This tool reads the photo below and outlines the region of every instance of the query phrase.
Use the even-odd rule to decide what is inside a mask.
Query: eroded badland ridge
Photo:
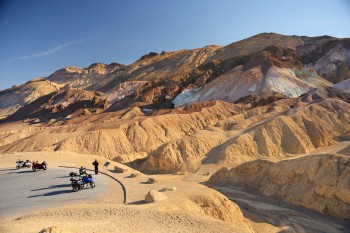
[[[48,77],[32,80],[24,84],[15,86],[0,93],[0,153],[43,151],[68,151],[77,153],[98,155],[117,162],[126,164],[143,172],[181,174],[189,172],[188,180],[208,180],[213,185],[242,187],[341,219],[350,220],[350,39],[340,39],[328,36],[316,37],[288,36],[271,33],[264,33],[224,46],[208,46],[198,49],[156,53],[151,52],[130,65],[96,63],[86,68],[68,67],[58,70]],[[241,220],[229,220],[236,223]]]

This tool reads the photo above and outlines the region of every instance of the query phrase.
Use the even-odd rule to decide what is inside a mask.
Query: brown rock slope
[[[183,169],[193,171],[197,169],[200,165],[213,163],[234,166],[246,161],[262,158],[282,158],[299,155],[313,151],[317,148],[329,146],[335,143],[335,139],[346,132],[350,126],[349,94],[330,88],[313,90],[298,99],[286,99],[277,101],[271,104],[234,113],[230,116],[216,122],[214,128],[207,128],[183,138],[165,143],[156,150],[152,152],[143,165],[142,169],[158,171],[171,172]]]
[[[47,79],[63,84],[88,89],[97,88],[106,94],[93,91],[71,89],[54,92],[40,98],[1,122],[6,123],[22,121],[28,124],[19,130],[14,129],[8,130],[10,126],[5,124],[1,125],[0,144],[0,152],[40,150],[68,150],[76,152],[97,154],[123,162],[134,162],[140,159],[146,159],[142,166],[144,170],[171,172],[182,170],[196,170],[200,165],[210,163],[236,165],[253,159],[265,157],[282,158],[306,153],[321,147],[333,144],[335,139],[349,128],[349,99],[346,93],[326,88],[320,88],[317,92],[311,88],[328,85],[313,69],[303,67],[300,60],[330,41],[339,41],[329,44],[330,50],[339,45],[341,40],[329,37],[291,37],[274,34],[261,34],[225,47],[212,46],[191,50],[182,50],[174,52],[150,53],[129,66],[96,64],[84,69],[69,67],[56,73]],[[194,104],[183,107],[172,109],[171,102],[183,89],[203,86]],[[219,99],[231,101],[250,99],[249,95],[264,95],[265,100],[257,106],[253,97],[252,103],[235,103],[214,102]],[[325,53],[315,53],[314,62],[326,57]],[[282,98],[268,98],[271,93],[277,93]],[[347,46],[343,46],[344,62],[346,63]],[[296,97],[309,90],[309,93],[298,99],[286,97]],[[111,106],[102,98],[109,98]]]
[[[239,65],[219,76],[214,80],[206,84],[202,89],[197,91],[194,95],[190,95],[186,98],[180,96],[175,98],[174,102],[176,106],[202,101],[211,100],[222,100],[230,102],[234,102],[241,98],[252,94],[261,95],[266,92],[276,92],[291,97],[297,97],[313,88],[322,86],[326,81],[318,76],[310,70],[306,70],[296,58],[295,50],[287,49],[286,50],[279,47],[271,46],[261,51],[251,55],[243,65]]]
[[[253,92],[258,93],[267,89],[272,89],[284,94],[294,97],[308,91],[312,87],[322,87],[331,85],[322,78],[326,78],[331,82],[336,82],[338,75],[343,80],[348,72],[349,60],[349,51],[348,40],[335,38],[327,36],[318,37],[287,36],[271,33],[263,33],[247,39],[233,43],[224,47],[216,46],[208,46],[203,48],[191,50],[181,50],[173,52],[153,53],[144,56],[136,62],[121,69],[115,74],[115,78],[100,90],[105,92],[116,86],[128,81],[141,81],[149,83],[136,91],[136,95],[129,98],[125,101],[121,100],[114,104],[110,110],[119,110],[125,107],[141,106],[145,105],[149,108],[167,108],[172,107],[172,103],[180,107],[179,99],[190,96],[192,100],[184,104],[208,100],[217,100],[234,101],[238,98],[246,96]],[[220,84],[230,80],[219,99],[211,82],[221,76]],[[243,70],[237,70],[234,74],[227,72],[240,65],[243,65]],[[203,86],[204,90],[192,97]],[[330,67],[325,70],[319,69],[319,67]],[[250,80],[255,77],[255,86]],[[236,89],[238,93],[232,94]],[[193,91],[192,95],[187,91]],[[246,82],[247,77],[251,77]],[[236,87],[235,83],[240,83]],[[303,67],[307,65],[311,67]]]
[[[326,88],[311,91],[298,99],[286,99],[282,96],[261,101],[252,98],[252,104],[242,99],[243,103],[207,102],[199,103],[170,110],[155,111],[152,115],[145,116],[143,112],[138,108],[120,112],[84,115],[70,119],[66,117],[53,123],[48,128],[46,123],[26,126],[17,130],[13,129],[9,130],[7,124],[2,125],[0,137],[0,151],[5,152],[47,150],[63,150],[89,154],[96,154],[122,162],[136,162],[140,159],[145,159],[141,167],[143,170],[161,172],[194,171],[202,165],[213,164],[235,166],[244,162],[261,158],[282,158],[299,155],[313,151],[318,148],[331,145],[349,130],[350,124],[350,99],[348,93],[330,88]]]
[[[93,91],[89,91],[73,89],[71,89],[64,91],[62,90],[53,92],[47,95],[42,96],[31,103],[21,108],[16,112],[1,121],[0,122],[12,122],[17,121],[26,120],[32,123],[37,123],[41,121],[47,122],[48,121],[54,121],[58,119],[62,119],[74,117],[85,114],[91,114],[88,109],[92,110],[97,111],[97,107],[98,108],[108,107],[104,103],[105,101],[101,99],[101,93]]]
[[[62,87],[55,83],[49,81],[41,80],[34,80],[28,82],[25,84],[17,86],[14,86],[6,90],[0,92],[0,118],[3,118],[17,111],[21,107],[30,103],[42,96],[49,94],[58,90]]]
[[[197,49],[147,54],[137,61],[127,66],[116,63],[109,64],[95,63],[86,68],[79,68],[71,66],[61,69],[44,79],[68,88],[70,87],[88,90],[93,90],[110,93],[113,89],[122,86],[133,86],[137,82],[148,83],[133,90],[133,88],[129,88],[133,93],[127,92],[127,98],[122,94],[113,93],[113,99],[119,100],[110,107],[109,111],[115,111],[130,107],[141,106],[151,107],[156,109],[173,107],[172,102],[174,98],[184,91],[202,87],[206,84],[239,65],[247,65],[247,60],[256,53],[266,50],[274,54],[280,61],[275,61],[277,67],[285,69],[295,66],[300,68],[304,65],[309,65],[315,69],[317,73],[311,68],[308,72],[295,70],[295,74],[288,74],[288,70],[279,71],[284,77],[295,76],[301,77],[307,74],[303,81],[310,83],[309,75],[323,76],[333,83],[343,80],[349,74],[349,40],[329,37],[312,37],[288,36],[271,33],[263,33],[231,44],[224,47],[218,46],[208,46]],[[324,85],[323,81],[317,78],[312,81],[318,87]],[[17,102],[6,106],[14,110],[4,112],[13,113]],[[292,62],[286,66],[282,64],[287,62]],[[43,93],[35,98],[39,97],[49,93]],[[0,106],[0,111],[6,107]],[[249,94],[248,90],[243,94]],[[0,100],[3,94],[0,93]],[[17,93],[21,95],[22,91]],[[200,100],[209,100],[201,98]]]
[[[273,196],[281,198],[285,201],[313,209],[319,212],[332,215],[344,219],[350,219],[350,191],[349,187],[350,179],[350,158],[346,156],[326,154],[320,154],[288,160],[286,160],[275,163],[263,160],[259,160],[248,162],[230,170],[224,168],[215,173],[210,179],[211,183],[224,186],[231,185],[241,186],[247,188],[252,188],[267,196]]]
[[[309,63],[316,71],[320,75],[328,80],[333,83],[337,83],[342,81],[348,79],[350,74],[350,39],[343,39],[339,40],[332,40],[320,45],[316,47],[316,49],[308,53],[299,58],[305,63]]]
[[[112,63],[108,65],[100,63],[95,63],[87,67],[82,69],[77,67],[71,66],[66,67],[62,69],[58,70],[46,78],[48,80],[60,84],[69,86],[73,88],[88,89],[96,89],[102,86],[112,80],[114,78],[109,76],[112,72],[117,72],[118,69],[123,67],[124,65],[117,63]]]
[[[113,159],[118,157],[120,161],[129,161],[128,156],[131,154],[139,153],[141,157],[168,141],[192,134],[199,129],[202,129],[208,125],[213,125],[220,119],[231,114],[231,112],[237,112],[239,108],[233,105],[226,103],[212,103],[207,107],[201,107],[198,103],[198,109],[188,114],[168,114],[146,117],[141,115],[138,111],[118,113],[107,113],[89,116],[83,116],[69,120],[64,120],[59,123],[66,125],[58,125],[54,127],[30,126],[24,130],[15,131],[6,131],[1,135],[6,144],[0,149],[5,152],[40,150],[67,150],[82,153],[98,154]],[[6,140],[6,138],[21,138],[22,131],[26,131],[31,135],[20,141],[16,141]],[[134,119],[127,119],[128,113],[130,113],[129,117]],[[50,138],[46,138],[49,133]],[[138,113],[142,116],[137,117]]]

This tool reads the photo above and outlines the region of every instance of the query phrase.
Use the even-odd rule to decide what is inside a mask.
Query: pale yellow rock
[[[44,229],[39,232],[41,233],[70,233],[70,231],[65,230],[57,226],[51,226],[53,227],[49,227]]]
[[[152,190],[150,191],[149,191],[145,197],[145,202],[148,203],[159,202],[164,200],[168,198],[167,195],[166,196],[163,192],[159,192],[156,190]]]
[[[120,165],[118,166],[114,166],[114,171],[117,172],[121,173],[125,173],[129,171],[129,169],[124,166]]]

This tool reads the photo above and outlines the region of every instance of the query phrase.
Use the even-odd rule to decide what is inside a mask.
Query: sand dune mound
[[[350,192],[349,188],[350,176],[350,158],[339,155],[321,154],[323,155],[315,155],[283,161],[275,163],[262,160],[257,160],[252,162],[248,162],[230,170],[224,168],[214,174],[210,179],[210,183],[221,185],[235,185],[254,189],[268,196],[276,196],[288,202],[296,204],[313,209],[319,212],[328,214],[345,219],[350,219]]]

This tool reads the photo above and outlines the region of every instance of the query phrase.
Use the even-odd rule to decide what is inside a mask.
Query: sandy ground
[[[310,214],[308,210],[257,195],[248,193],[231,187],[226,190],[220,187],[216,188],[240,206],[246,220],[252,228],[245,228],[239,225],[217,219],[203,211],[206,207],[201,208],[193,204],[190,200],[194,195],[217,193],[212,189],[202,184],[209,176],[206,172],[215,168],[208,168],[196,174],[176,175],[150,175],[141,174],[137,177],[131,178],[129,174],[138,172],[110,160],[110,164],[107,169],[99,168],[107,174],[106,181],[109,188],[104,195],[74,204],[60,203],[48,209],[24,214],[22,213],[12,217],[0,218],[0,232],[18,233],[23,232],[39,232],[45,228],[55,226],[63,232],[185,232],[252,232],[252,229],[256,232],[346,232],[345,223],[314,213]],[[94,167],[90,164],[97,158],[103,165],[107,159],[91,155],[81,155],[68,152],[24,152],[22,153],[0,155],[0,169],[13,167],[17,159],[35,159],[48,161],[50,167],[75,167],[86,166],[89,170]],[[175,185],[177,191],[166,191],[167,199],[161,202],[149,204],[144,203],[145,196],[149,190],[158,190]],[[129,170],[123,173],[114,172],[114,166],[122,167]],[[155,178],[158,182],[154,184],[146,183],[149,177]]]
[[[124,198],[123,190],[118,182],[112,179],[107,179],[109,187],[109,191],[103,196],[86,201],[82,203],[52,207],[47,209],[0,219],[0,232],[18,233],[21,232],[38,232],[47,227],[55,226],[68,232],[248,232],[250,231],[234,224],[213,218],[204,214],[189,202],[185,204],[187,197],[194,193],[202,193],[206,190],[211,191],[210,189],[200,184],[181,181],[182,176],[151,176],[159,181],[154,184],[147,184],[148,176],[143,174],[135,178],[130,178],[130,173],[135,172],[130,169],[125,173],[118,173],[112,172],[114,166],[119,164],[111,162],[107,174],[117,179],[125,186],[126,194],[126,204],[123,204]],[[49,163],[50,167],[61,166],[74,166],[78,167],[82,165],[88,168],[92,168],[91,162],[96,158],[100,160],[100,164],[104,164],[105,160],[95,156],[89,155],[80,155],[67,152],[30,152],[26,153],[21,153],[0,155],[0,163],[2,168],[14,167],[14,162],[18,159],[29,159],[34,158],[40,161],[45,159]],[[144,203],[144,199],[147,192],[154,189],[158,190],[162,188],[171,186],[175,186],[178,190],[165,192],[169,198],[162,202],[147,204]]]

